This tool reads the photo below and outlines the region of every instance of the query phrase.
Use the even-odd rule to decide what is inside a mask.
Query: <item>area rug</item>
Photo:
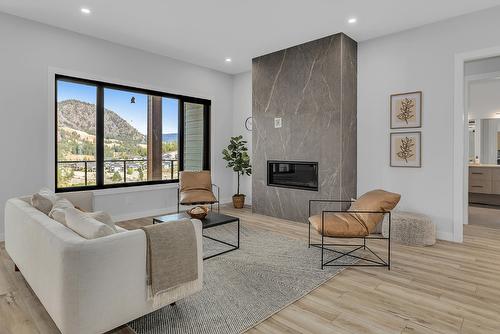
[[[243,226],[241,230],[241,249],[204,261],[204,286],[201,292],[177,302],[175,306],[168,306],[140,318],[128,324],[137,334],[192,333],[216,334],[240,333],[254,326],[311,291],[337,274],[342,268],[330,267],[320,270],[320,250],[316,248],[307,248],[307,242],[289,238],[260,229]],[[214,237],[230,239],[236,232],[225,225],[220,227],[203,231]],[[204,238],[204,254],[221,250],[220,246]]]

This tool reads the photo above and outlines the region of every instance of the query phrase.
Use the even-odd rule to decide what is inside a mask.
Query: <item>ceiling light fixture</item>
[[[87,8],[81,8],[81,12],[84,14],[88,14],[87,15],[91,13],[91,10]]]
[[[228,57],[226,59],[225,57],[225,62],[229,63],[232,62],[232,59]]]
[[[349,24],[353,24],[357,22],[357,19],[353,17],[354,18],[349,18],[348,21]]]

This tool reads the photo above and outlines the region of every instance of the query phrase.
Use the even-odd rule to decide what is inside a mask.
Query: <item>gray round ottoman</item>
[[[436,241],[436,228],[429,217],[425,215],[416,213],[397,211],[391,212],[391,240],[407,245],[420,246],[427,246],[434,245]],[[384,237],[388,237],[388,216],[387,214],[382,224],[382,234]]]

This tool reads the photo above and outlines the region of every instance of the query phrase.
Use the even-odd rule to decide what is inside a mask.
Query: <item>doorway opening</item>
[[[500,229],[500,93],[500,56],[465,61],[464,67],[464,104],[467,117],[468,150],[467,154],[468,170],[468,223],[493,228]]]
[[[491,48],[462,53],[455,55],[455,74],[453,128],[453,172],[453,241],[458,242],[463,242],[463,225],[468,224],[469,218],[469,175],[470,171],[469,154],[469,132],[476,129],[469,130],[469,117],[467,109],[468,100],[466,100],[466,65],[479,61],[496,57],[500,57],[500,46]],[[469,65],[468,71],[475,65]],[[474,152],[474,163],[475,161],[475,150]],[[467,74],[472,75],[469,71]]]

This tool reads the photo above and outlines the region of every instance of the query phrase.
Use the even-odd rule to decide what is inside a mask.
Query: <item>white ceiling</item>
[[[361,41],[498,5],[500,0],[147,0],[0,0],[0,11],[159,54],[233,74],[251,69],[251,58],[339,32],[344,32],[356,40]],[[92,10],[91,15],[83,15],[80,11],[81,6]],[[346,22],[349,17],[357,17],[358,22],[352,26]],[[232,57],[233,63],[225,63],[225,57]]]

